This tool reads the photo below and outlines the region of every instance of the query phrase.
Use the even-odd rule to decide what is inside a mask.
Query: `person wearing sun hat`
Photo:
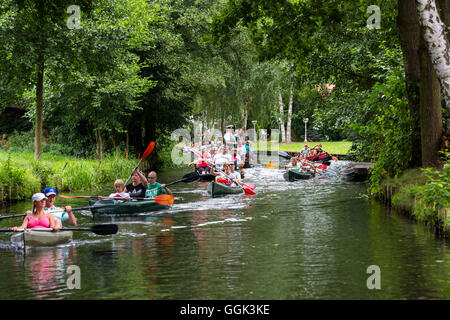
[[[65,206],[64,208],[56,207],[55,208],[54,204],[56,197],[56,192],[55,188],[51,187],[47,187],[44,191],[44,195],[46,196],[46,204],[44,210],[50,213],[55,217],[56,223],[58,226],[62,227],[62,223],[67,223],[68,225],[77,226],[77,220],[72,211],[72,206]]]
[[[33,206],[32,211],[27,211],[27,215],[25,217],[21,226],[11,228],[12,231],[16,231],[18,229],[27,229],[48,228],[52,228],[55,232],[61,228],[56,224],[56,220],[52,214],[43,210],[45,206],[47,198],[43,193],[37,193],[32,196],[32,200]]]

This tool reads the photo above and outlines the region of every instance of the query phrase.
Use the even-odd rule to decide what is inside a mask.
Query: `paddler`
[[[50,213],[55,217],[56,223],[62,229],[62,223],[67,223],[68,225],[75,226],[77,225],[77,220],[72,211],[72,206],[65,206],[64,208],[56,207],[54,205],[56,197],[56,192],[55,188],[51,187],[47,187],[44,191],[44,195],[46,196],[46,202],[44,210]]]
[[[146,177],[139,170],[133,169],[132,179],[132,183],[129,184],[125,186],[124,192],[129,193],[131,198],[141,198],[145,197],[146,189],[147,191],[148,183]]]
[[[48,228],[52,228],[54,232],[62,228],[56,225],[56,220],[52,214],[44,210],[46,203],[47,197],[42,193],[37,193],[32,196],[33,207],[29,214],[26,215],[21,226],[11,228],[12,231],[16,231],[18,229],[27,229]]]
[[[157,174],[155,171],[151,171],[148,175],[148,185],[147,189],[145,193],[145,198],[154,198],[159,195],[164,194],[172,195],[171,189],[167,188],[165,184],[161,184],[157,182]]]
[[[296,158],[294,157],[293,156],[290,160],[290,163],[285,166],[286,171],[287,170],[291,170],[295,168],[299,168],[299,165]]]

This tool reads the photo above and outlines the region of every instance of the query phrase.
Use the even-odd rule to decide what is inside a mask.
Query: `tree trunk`
[[[431,59],[426,48],[424,41],[422,41],[420,50],[419,51],[421,66],[420,99],[420,116],[421,134],[422,156],[422,167],[428,167],[441,168],[442,164],[439,153],[442,131],[442,117],[440,91],[440,85],[432,64]]]
[[[248,100],[249,99],[245,98],[244,105],[244,111],[242,125],[242,132],[245,132],[247,129],[248,111]]]
[[[290,143],[291,141],[291,125],[292,117],[293,99],[293,95],[294,83],[292,79],[290,87],[290,92],[288,110],[288,115],[286,129],[286,142]]]
[[[279,104],[280,116],[279,120],[281,129],[282,142],[286,142],[286,135],[285,130],[283,117],[284,115],[284,105],[283,103],[281,91],[278,91],[278,100]]]
[[[97,147],[97,157],[99,161],[102,161],[102,157],[103,143],[103,139],[101,133],[102,132],[98,129],[96,129],[95,132]]]
[[[417,11],[424,41],[424,46],[428,47],[428,52],[431,58],[431,63],[435,71],[443,92],[447,109],[450,110],[450,43],[446,33],[446,27],[439,15],[435,0],[416,0]],[[422,113],[425,117],[422,123],[426,121],[429,128],[426,129],[422,127],[422,130],[427,130],[425,136],[430,144],[428,148],[430,155],[426,156],[428,161],[422,165],[425,166],[442,167],[438,151],[440,142],[442,135],[442,115],[441,110],[436,108],[430,108]],[[449,16],[448,11],[448,5],[446,2],[442,7],[444,19],[448,20]],[[447,126],[450,120],[447,118]],[[428,85],[434,86],[433,83]],[[421,142],[424,143],[424,138]]]
[[[421,146],[420,110],[420,61],[419,57],[420,35],[420,27],[416,11],[416,7],[415,0],[398,0],[398,11],[397,23],[399,31],[399,38],[404,58],[405,74],[405,78],[411,122],[412,136],[412,158],[409,167],[420,167],[422,163]]]
[[[36,104],[35,127],[35,160],[42,160],[42,138],[43,116],[43,96],[44,86],[43,82],[44,78],[44,68],[45,70],[44,62],[44,58],[43,53],[39,53],[37,65],[37,70],[36,93]]]
[[[450,110],[450,44],[445,32],[446,32],[446,26],[442,21],[437,10],[435,0],[416,0],[419,21],[422,27],[424,39],[428,49],[435,70],[443,91],[447,109]]]
[[[440,11],[440,16],[444,24],[448,27],[450,27],[450,1],[446,0],[438,0],[438,3]],[[450,119],[446,119],[446,132],[444,135],[443,139],[448,139],[450,136]],[[447,33],[447,41],[450,41],[450,33]]]

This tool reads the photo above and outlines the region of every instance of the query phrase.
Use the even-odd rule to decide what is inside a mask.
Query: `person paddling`
[[[298,168],[298,163],[296,158],[294,157],[293,156],[290,160],[290,163],[285,166],[286,171],[287,170],[291,170],[295,168]]]
[[[157,175],[155,171],[151,171],[148,175],[148,185],[147,189],[145,193],[145,198],[154,198],[159,195],[164,194],[172,195],[171,189],[167,188],[165,184],[161,184],[157,182]]]
[[[146,190],[148,185],[147,179],[145,177],[139,170],[133,169],[132,179],[132,183],[126,185],[124,191],[125,193],[129,193],[131,198],[141,198],[145,197]]]
[[[44,195],[46,196],[46,202],[45,206],[44,211],[52,214],[55,218],[56,224],[62,229],[62,223],[66,222],[68,225],[75,226],[77,225],[77,220],[72,211],[72,206],[65,206],[64,208],[56,207],[54,205],[56,197],[56,192],[55,188],[51,187],[47,187],[44,191]]]
[[[55,231],[59,231],[60,227],[56,225],[56,220],[52,214],[44,211],[45,206],[47,198],[43,193],[37,193],[32,196],[32,200],[33,206],[31,213],[26,215],[21,226],[19,227],[12,227],[11,230],[15,231],[18,229],[28,229],[47,228],[51,228]]]

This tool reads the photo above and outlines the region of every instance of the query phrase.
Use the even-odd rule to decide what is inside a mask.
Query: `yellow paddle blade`
[[[277,168],[278,166],[278,164],[269,162],[268,164],[267,162],[266,168]]]
[[[157,195],[153,200],[157,203],[163,205],[172,205],[174,202],[174,196],[172,195]]]

